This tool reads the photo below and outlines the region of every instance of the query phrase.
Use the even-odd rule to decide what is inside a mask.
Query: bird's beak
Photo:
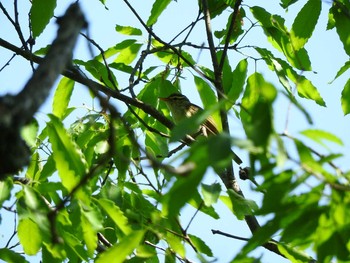
[[[168,101],[168,98],[165,98],[159,97],[159,100],[166,101]]]

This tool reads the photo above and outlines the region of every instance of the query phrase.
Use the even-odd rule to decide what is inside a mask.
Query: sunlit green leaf
[[[324,169],[324,168],[318,161],[314,159],[311,153],[310,149],[301,142],[297,140],[294,140],[295,143],[299,154],[300,160],[302,164],[304,169],[309,173],[314,174],[312,173],[319,174],[320,174],[326,178],[326,180],[330,180],[328,181],[333,182],[336,180],[334,176]]]
[[[35,38],[39,36],[43,31],[47,25],[54,14],[54,10],[56,7],[56,0],[33,0],[32,2],[32,6],[30,12],[31,28],[33,32],[33,37]]]
[[[116,25],[115,30],[116,28],[116,31],[122,34],[127,35],[142,35],[142,31],[140,29],[129,26],[126,26]]]
[[[132,232],[132,230],[128,222],[128,219],[120,209],[119,207],[114,204],[111,200],[105,199],[97,199],[99,200],[95,200],[103,209],[109,216],[118,227],[119,229],[123,231],[124,234],[128,234]]]
[[[154,157],[159,156],[166,156],[168,152],[168,144],[166,138],[158,136],[151,132],[147,131],[146,134],[145,145],[146,143],[147,150],[149,150],[153,153]]]
[[[221,191],[221,186],[219,183],[215,183],[211,185],[202,184],[201,187],[202,185],[201,191],[202,189],[203,198],[206,206],[211,206],[211,205],[216,203],[220,195]]]
[[[198,252],[200,252],[206,254],[208,256],[212,257],[213,255],[211,248],[201,239],[198,237],[190,234],[188,235],[191,240],[191,241],[198,250]]]
[[[199,94],[204,108],[208,109],[217,103],[217,99],[214,92],[211,87],[206,81],[199,77],[195,76],[194,77],[195,84]],[[219,110],[215,110],[211,115],[214,119],[219,131],[221,129],[221,125]]]
[[[307,51],[303,48],[296,50],[290,40],[290,33],[284,24],[285,20],[281,16],[277,15],[273,15],[269,13],[261,7],[253,6],[251,10],[254,16],[261,24],[264,32],[267,37],[268,41],[276,48],[283,53],[289,62],[295,67],[301,70],[311,70],[311,63]]]
[[[115,245],[99,255],[96,260],[95,262],[98,263],[113,262],[117,263],[120,262],[120,263],[124,262],[128,255],[130,255],[133,251],[140,243],[141,242],[145,232],[141,230],[137,231],[133,231],[128,235],[121,239],[122,240]]]
[[[150,26],[156,23],[159,17],[163,12],[169,4],[172,1],[170,0],[155,0],[155,1],[152,7],[151,13],[147,21],[147,25]]]
[[[11,181],[8,177],[7,179],[1,180],[0,183],[0,207],[2,207],[3,202],[10,198],[11,194],[11,190],[13,186],[12,179]]]
[[[24,126],[21,130],[21,135],[23,139],[24,139],[28,146],[33,147],[37,146],[36,145],[37,134],[39,129],[39,125],[36,119],[33,119],[30,123]]]
[[[219,215],[218,214],[215,210],[213,206],[209,206],[203,205],[203,201],[204,202],[196,188],[196,190],[193,193],[192,197],[188,203],[194,207],[194,208],[198,209],[202,212],[214,218],[215,219],[219,219]]]
[[[176,235],[172,233],[168,232],[166,236],[166,241],[167,241],[169,245],[172,250],[173,251],[178,254],[182,257],[185,257],[185,249],[182,238],[177,235]]]
[[[53,151],[53,155],[59,175],[61,179],[64,186],[70,191],[78,185],[83,175],[87,174],[87,164],[81,150],[72,140],[59,119],[53,115],[49,115],[51,120],[47,127],[48,127],[49,139],[51,143]]]
[[[349,30],[350,26],[349,11],[349,3],[345,1],[343,3],[340,1],[338,1],[332,6],[331,11],[335,22],[335,26],[340,39],[343,44],[344,49],[347,55],[350,56],[350,37]]]
[[[41,168],[41,161],[38,152],[34,152],[36,153],[32,154],[30,164],[26,172],[26,178],[27,178],[31,180],[37,180],[40,176]]]
[[[17,227],[18,235],[20,242],[23,247],[25,253],[29,255],[35,255],[40,249],[42,241],[40,230],[36,223],[34,222],[29,218],[25,218],[21,220],[20,220]]]
[[[28,263],[28,262],[24,257],[19,254],[21,253],[17,253],[10,249],[6,248],[0,248],[0,259],[4,261],[5,262],[9,262],[24,263]]]
[[[86,249],[84,249],[84,245],[81,241],[81,240],[82,239],[77,237],[76,233],[66,231],[62,231],[62,237],[64,241],[65,246],[68,253],[66,254],[71,258],[76,260],[87,261],[88,259],[88,255]]]
[[[326,106],[326,104],[325,102],[319,93],[317,89],[312,83],[311,81],[307,79],[303,76],[300,76],[299,80],[297,83],[297,88],[299,96],[301,96],[301,97],[314,100],[318,105],[322,106]]]
[[[172,66],[177,67],[181,64],[182,67],[188,67],[191,65],[195,65],[196,63],[191,54],[187,52],[182,50],[181,52],[181,56],[180,56],[172,50],[168,49],[168,50],[157,52],[153,54],[161,61]],[[160,48],[163,47],[163,44],[158,43],[155,41],[151,42],[156,46]]]
[[[333,81],[334,81],[345,72],[350,68],[350,60],[346,61],[345,63],[339,70],[334,78],[329,84],[333,83]]]
[[[346,83],[343,90],[341,94],[341,101],[342,109],[345,115],[349,114],[350,112],[350,78]]]
[[[116,63],[123,63],[127,65],[131,64],[135,59],[137,56],[139,51],[142,46],[142,44],[141,44],[136,43],[131,45],[126,48],[122,49],[117,57],[114,61]]]
[[[230,195],[228,197],[226,196],[220,196],[220,200],[232,211],[239,220],[243,220],[245,216],[254,214],[253,213],[254,210],[255,212],[258,208],[257,204],[252,200],[250,200],[246,199],[237,193],[230,189],[226,192]]]
[[[118,87],[118,83],[116,78],[111,70],[106,67],[106,65],[105,65],[96,59],[94,59],[86,62],[84,61],[75,60],[75,63],[85,66],[86,70],[90,72],[93,76],[93,77],[107,85],[108,87],[112,88],[116,88]]]
[[[306,253],[296,249],[291,246],[288,246],[288,244],[281,243],[277,243],[279,251],[288,259],[291,261],[289,262],[296,262],[294,263],[301,262],[299,263],[306,262],[313,262],[314,260],[313,258],[306,254]],[[294,231],[297,232],[299,231]]]
[[[227,91],[226,92],[229,100],[227,104],[230,106],[226,108],[229,109],[234,104],[241,94],[243,90],[244,84],[246,80],[247,74],[248,63],[246,59],[243,59],[238,63],[236,67],[233,71],[232,74],[232,78],[233,80],[231,86],[229,86]]]
[[[291,40],[293,44],[294,50],[298,50],[303,47],[311,36],[315,27],[321,11],[321,0],[308,0],[304,6],[298,14],[293,23],[291,31]]]
[[[272,104],[276,97],[277,93],[276,88],[270,83],[265,80],[262,75],[258,73],[254,73],[248,78],[247,82],[247,86],[244,94],[242,100],[242,105],[245,109],[240,112],[242,118],[243,126],[248,137],[250,139],[253,141],[255,146],[261,146],[264,148],[266,148],[270,135],[273,133],[272,110]]]
[[[92,256],[96,248],[98,243],[97,236],[97,231],[101,230],[103,228],[102,221],[102,216],[100,212],[97,208],[91,207],[84,207],[82,204],[80,207],[81,216],[80,217],[81,222],[81,226],[83,233],[84,240],[86,244],[89,255]]]
[[[75,82],[69,78],[63,77],[60,81],[57,87],[54,95],[52,109],[52,113],[60,119],[62,119],[66,112],[73,90]]]
[[[301,131],[300,133],[317,142],[321,144],[322,145],[324,145],[323,141],[326,140],[335,143],[339,145],[343,145],[343,144],[342,140],[333,134],[326,131],[313,129],[309,129],[307,130]]]

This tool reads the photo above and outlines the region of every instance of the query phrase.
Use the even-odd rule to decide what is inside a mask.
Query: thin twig
[[[242,2],[242,0],[236,0],[234,7],[233,14],[230,23],[228,31],[227,31],[225,43],[219,66],[219,70],[222,71],[227,54],[228,48],[230,41],[231,36],[233,33],[233,32],[237,18],[239,12],[239,8]]]
[[[213,235],[217,234],[221,235],[235,239],[244,241],[248,241],[251,239],[247,238],[246,238],[230,234],[223,232],[219,230],[216,230],[212,229],[211,232],[212,230],[212,234],[215,234]]]

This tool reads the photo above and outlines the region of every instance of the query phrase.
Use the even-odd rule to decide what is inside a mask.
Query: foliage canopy
[[[327,98],[323,98],[312,80],[312,63],[306,46],[323,15],[322,9],[328,8],[327,30],[335,30],[346,55],[350,57],[350,4],[348,0],[336,0],[326,4],[319,0],[280,0],[280,5],[285,12],[297,4],[301,7],[289,26],[283,15],[270,13],[262,3],[220,0],[215,1],[199,0],[191,14],[191,22],[178,33],[172,32],[170,40],[157,34],[162,20],[175,5],[194,6],[186,1],[155,0],[148,14],[141,13],[142,5],[123,0],[110,5],[124,5],[138,22],[104,26],[114,28],[122,40],[107,47],[100,45],[101,40],[89,35],[89,23],[79,36],[92,51],[87,59],[77,51],[55,86],[51,111],[44,122],[38,117],[22,129],[22,136],[31,149],[30,163],[21,173],[4,175],[0,184],[1,223],[6,224],[2,214],[8,211],[16,215],[15,233],[0,251],[0,259],[10,262],[28,262],[28,256],[40,255],[43,262],[81,261],[112,262],[190,262],[190,258],[196,256],[198,261],[207,262],[220,257],[202,236],[192,233],[189,227],[196,222],[197,213],[216,221],[223,215],[217,203],[227,207],[237,222],[244,219],[252,233],[251,238],[242,240],[242,249],[237,253],[230,252],[233,262],[258,262],[263,261],[254,251],[261,246],[292,262],[341,262],[350,261],[350,172],[337,166],[343,155],[332,150],[333,144],[344,148],[342,140],[330,132],[310,127],[291,135],[286,127],[281,133],[275,117],[281,106],[296,109],[311,126],[313,114],[304,106],[311,101],[319,107],[325,107]],[[14,1],[15,12],[10,12],[11,7],[1,3],[2,17],[14,26],[11,34],[18,34],[21,43],[10,45],[11,39],[0,39],[0,47],[29,61],[28,68],[39,63],[47,53],[51,43],[38,44],[55,18],[60,1],[33,0],[26,14],[15,11],[24,4]],[[188,95],[197,94],[205,109],[203,113],[174,126],[168,109],[158,98],[180,91]],[[215,137],[197,138],[193,141],[182,139],[209,115],[213,116],[223,132]],[[239,172],[241,179],[248,179],[255,184],[245,197],[237,183],[246,183],[237,179],[237,166],[232,164],[231,146],[239,155],[247,156]],[[85,85],[97,106],[86,106],[83,113],[75,104],[78,88],[81,93]],[[345,115],[350,112],[350,78],[342,88],[340,104]],[[193,216],[188,224],[184,223],[182,214],[185,207],[193,207]],[[338,71],[333,81],[348,72],[350,64],[348,60]],[[99,0],[99,4],[105,8],[104,13],[113,18],[108,1]],[[242,135],[229,131],[231,122],[239,123]],[[25,255],[19,253],[11,244],[13,238],[18,239]],[[230,230],[212,232],[236,239]],[[211,59],[202,64],[198,62],[198,52]],[[248,37],[257,32],[265,37],[264,41]],[[262,197],[261,204],[250,199],[250,194]],[[205,180],[205,175],[216,173],[217,179]],[[184,18],[180,14],[177,21],[169,21],[169,28]],[[7,62],[0,72],[1,76],[11,64]],[[207,40],[204,44],[198,41],[198,35]],[[265,78],[267,69],[274,79]],[[31,33],[25,33],[28,22]],[[19,22],[29,15],[29,21]]]

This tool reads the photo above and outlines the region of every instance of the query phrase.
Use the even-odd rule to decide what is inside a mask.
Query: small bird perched
[[[188,118],[204,110],[202,108],[190,102],[190,100],[185,96],[179,93],[174,93],[169,96],[165,98],[158,98],[163,101],[164,101],[169,109],[176,124],[185,118]],[[215,121],[210,115],[201,126],[200,129],[204,136],[215,135],[219,133]],[[233,152],[233,159],[237,164],[241,164],[242,160]]]

